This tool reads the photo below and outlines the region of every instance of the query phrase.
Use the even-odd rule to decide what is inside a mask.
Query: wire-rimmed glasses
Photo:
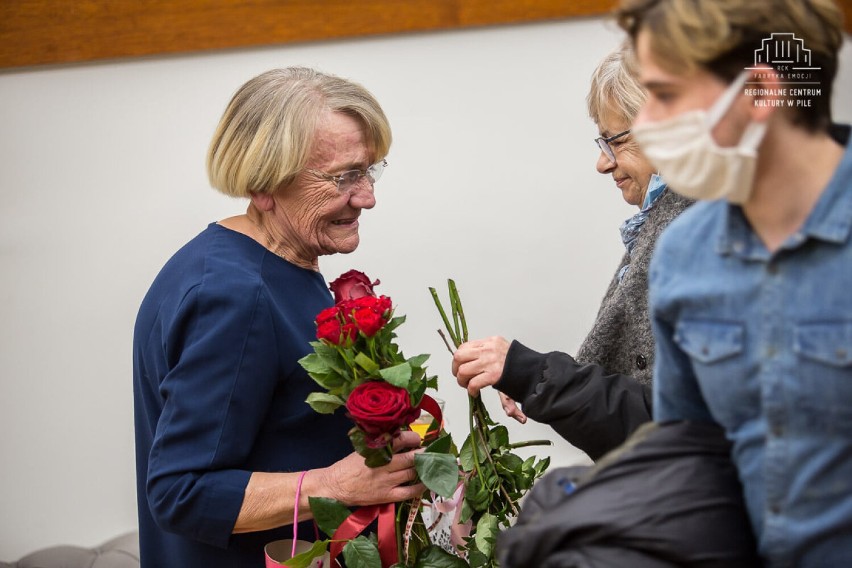
[[[616,158],[614,152],[609,143],[630,133],[630,129],[624,131],[609,137],[599,137],[595,138],[595,141],[601,151],[608,157],[611,162],[616,163]]]
[[[307,171],[321,178],[335,183],[339,192],[344,193],[351,192],[362,177],[366,177],[371,186],[380,178],[388,162],[384,159],[363,170],[356,169],[343,172],[336,176],[323,172],[306,168]]]

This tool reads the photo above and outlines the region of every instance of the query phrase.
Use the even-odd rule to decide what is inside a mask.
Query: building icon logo
[[[756,97],[754,102],[755,106],[796,107],[811,107],[813,99],[822,95],[819,78],[821,68],[813,65],[811,50],[806,48],[802,39],[796,37],[794,33],[773,33],[768,37],[763,39],[760,47],[754,50],[754,66],[744,68],[755,72],[746,83],[745,93]],[[766,87],[764,81],[772,79],[773,88]]]
[[[819,70],[820,68],[811,66],[811,50],[805,48],[803,40],[798,38],[792,33],[774,33],[762,40],[761,48],[754,50],[754,65],[766,64],[773,65],[789,65],[790,70],[802,71],[811,70]]]

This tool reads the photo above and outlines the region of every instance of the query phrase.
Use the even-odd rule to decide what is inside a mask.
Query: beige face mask
[[[766,123],[750,122],[736,146],[724,148],[719,146],[712,137],[712,130],[732,105],[750,75],[749,71],[743,71],[708,110],[689,111],[671,119],[634,126],[632,133],[645,155],[657,169],[673,191],[691,199],[704,200],[726,199],[732,203],[743,204],[752,193],[758,149],[765,133]]]

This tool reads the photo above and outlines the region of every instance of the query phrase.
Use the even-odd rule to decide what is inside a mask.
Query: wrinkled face
[[[616,158],[615,163],[601,150],[596,166],[598,172],[611,175],[624,200],[629,204],[641,207],[652,175],[656,170],[644,156],[630,134],[628,134],[609,142]],[[600,116],[598,125],[600,136],[605,137],[610,137],[629,129],[632,125],[617,113],[610,110],[605,112]]]
[[[276,204],[273,223],[300,260],[315,264],[318,256],[339,253],[349,253],[355,250],[359,243],[359,219],[362,209],[371,209],[375,204],[373,190],[367,179],[362,177],[351,192],[340,193],[334,183],[303,170],[292,185],[276,193],[274,197]],[[368,147],[364,128],[356,118],[339,113],[328,111],[319,123],[313,151],[306,167],[336,176],[345,171],[356,169],[364,170],[372,164],[373,157]]]

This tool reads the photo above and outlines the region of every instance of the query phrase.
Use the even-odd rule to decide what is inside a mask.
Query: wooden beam
[[[32,66],[249,47],[342,38],[517,23],[599,15],[611,10],[617,0],[211,0],[0,0],[0,68]]]

